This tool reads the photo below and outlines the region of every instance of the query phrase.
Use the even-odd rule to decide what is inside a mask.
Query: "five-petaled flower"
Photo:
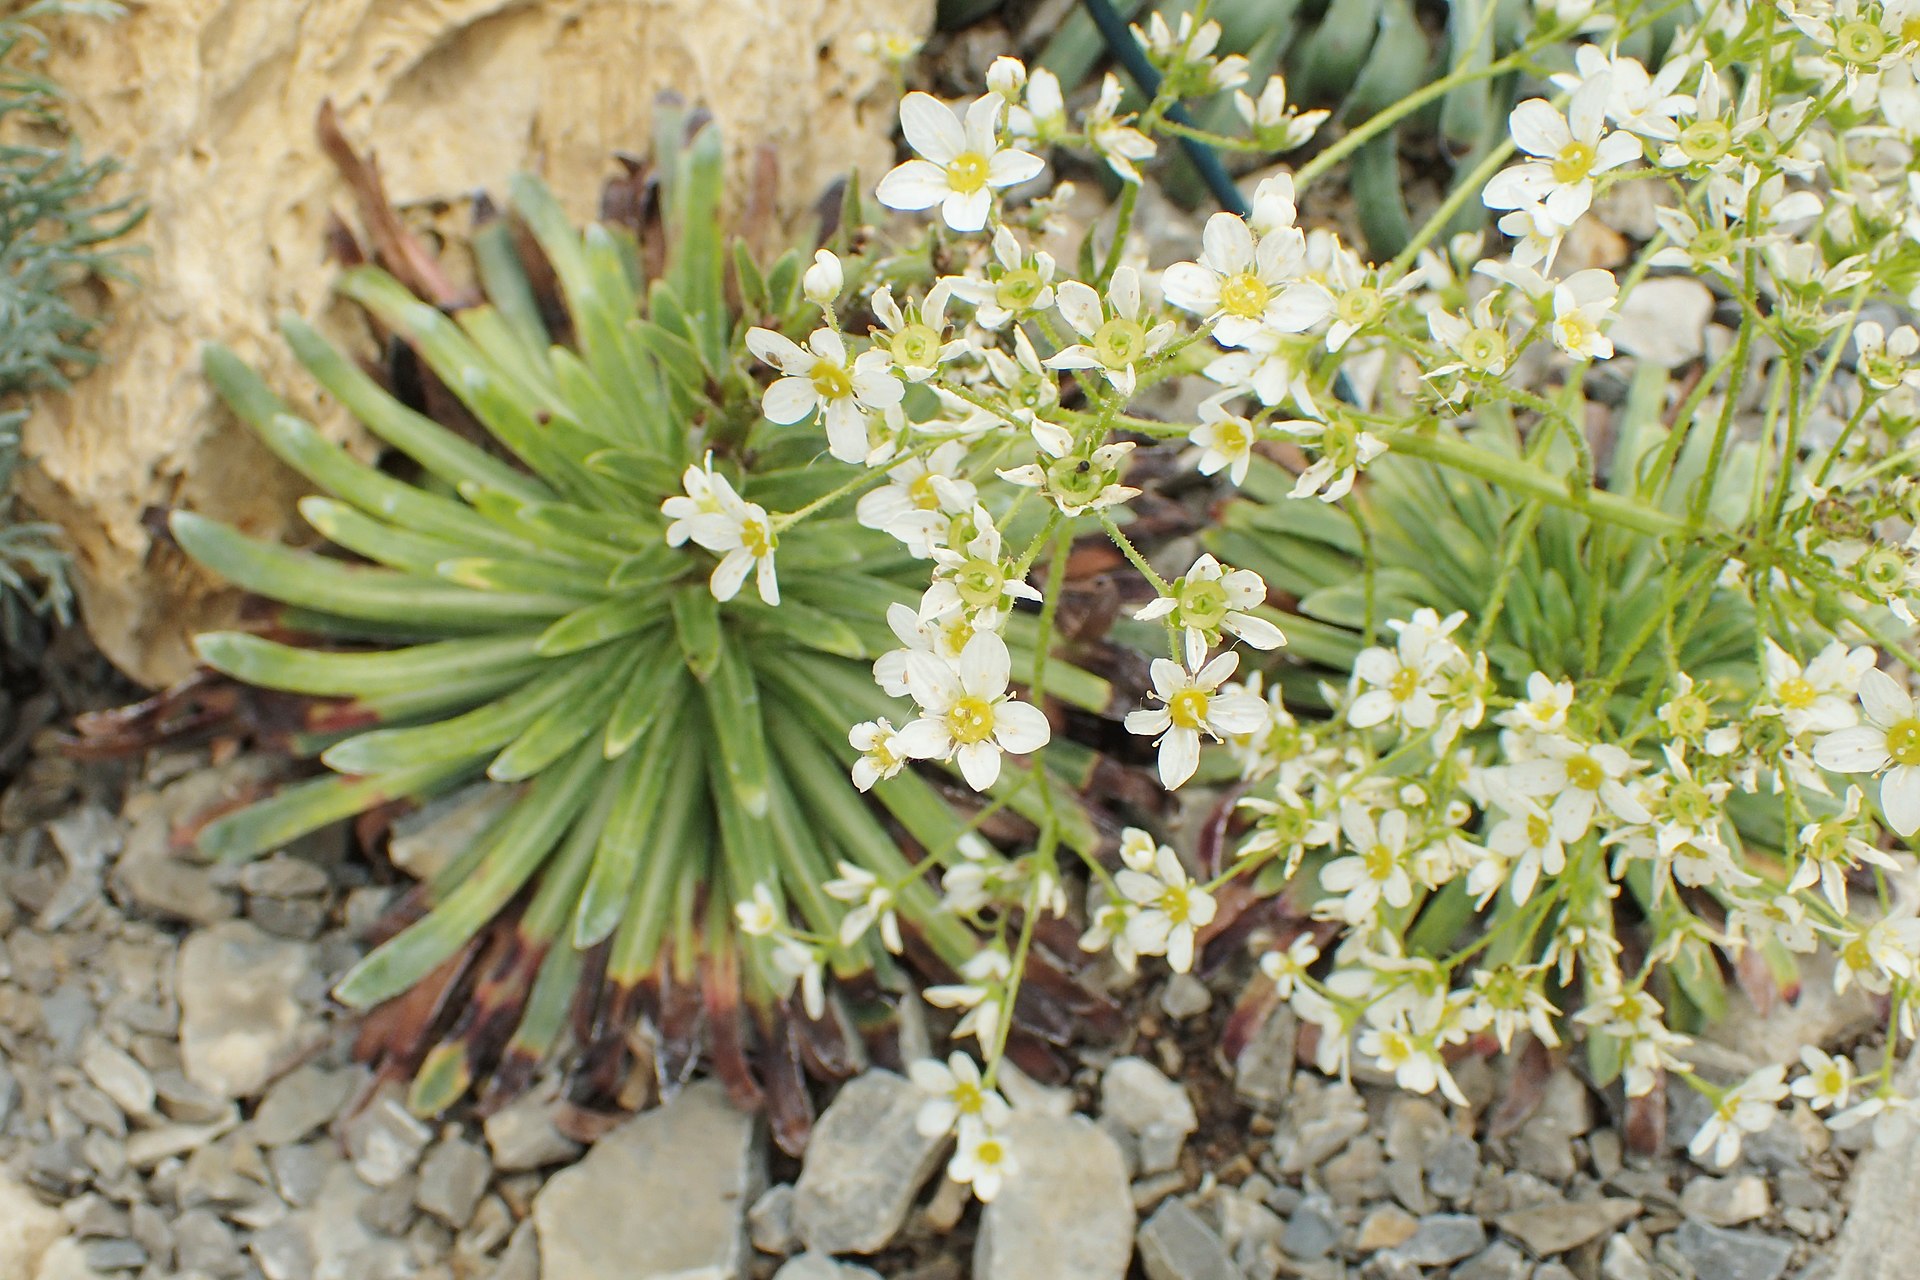
[[[1038,177],[1045,164],[1039,157],[1021,150],[1001,147],[998,139],[1000,112],[1006,100],[996,93],[983,96],[968,107],[963,120],[950,108],[929,94],[917,92],[906,95],[899,110],[905,140],[920,155],[893,168],[879,183],[876,194],[881,203],[893,209],[916,211],[939,205],[944,222],[956,232],[977,232],[987,225],[995,191]]]

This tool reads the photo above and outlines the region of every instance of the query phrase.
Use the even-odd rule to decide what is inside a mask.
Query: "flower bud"
[[[830,309],[842,290],[844,279],[840,261],[830,250],[822,249],[817,251],[813,265],[807,269],[802,278],[803,293],[808,300],[825,309]]]
[[[1027,80],[1027,71],[1021,60],[1003,55],[995,59],[988,69],[986,80],[989,91],[999,95],[1011,103],[1018,100]]]

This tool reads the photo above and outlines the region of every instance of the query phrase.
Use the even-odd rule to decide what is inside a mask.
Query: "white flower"
[[[1688,1150],[1694,1158],[1717,1167],[1727,1167],[1737,1158],[1745,1136],[1765,1132],[1778,1116],[1776,1104],[1789,1094],[1784,1079],[1785,1066],[1775,1064],[1759,1070],[1720,1096],[1711,1115],[1689,1143]]]
[[[1202,554],[1186,574],[1170,584],[1170,594],[1158,597],[1132,615],[1138,621],[1152,621],[1163,618],[1182,632],[1187,666],[1197,668],[1223,631],[1258,649],[1269,650],[1285,645],[1285,637],[1277,626],[1246,611],[1265,604],[1268,589],[1258,574],[1250,570],[1226,568],[1210,554]]]
[[[817,948],[789,935],[777,939],[771,959],[772,966],[788,985],[783,995],[797,983],[801,992],[803,1007],[810,1018],[818,1020],[825,1015],[824,972],[824,959]]]
[[[1373,1059],[1381,1070],[1391,1072],[1399,1087],[1418,1094],[1431,1094],[1437,1087],[1448,1100],[1459,1106],[1469,1106],[1468,1101],[1447,1069],[1431,1036],[1416,1036],[1402,1029],[1373,1027],[1361,1031],[1357,1047],[1361,1053]]]
[[[773,560],[778,540],[765,509],[740,499],[724,476],[707,468],[690,466],[682,479],[688,493],[668,499],[662,506],[662,513],[674,519],[666,532],[670,545],[682,545],[688,540],[722,556],[710,578],[710,591],[722,603],[735,598],[749,571],[756,571],[757,592],[767,605],[779,605],[780,596]]]
[[[1289,420],[1270,424],[1273,429],[1292,436],[1314,460],[1301,472],[1288,496],[1292,498],[1318,497],[1325,503],[1336,503],[1350,492],[1360,470],[1388,450],[1387,443],[1370,432],[1343,420],[1322,423],[1305,420]]]
[[[1597,44],[1581,43],[1574,50],[1575,73],[1557,73],[1550,78],[1554,86],[1573,93],[1587,80],[1604,77],[1609,87],[1605,109],[1607,118],[1620,128],[1656,140],[1670,141],[1678,137],[1677,117],[1695,110],[1694,97],[1673,92],[1692,70],[1693,62],[1687,55],[1669,57],[1653,77],[1639,60],[1621,54],[1608,55]]]
[[[1540,798],[1551,797],[1550,809],[1554,834],[1566,844],[1578,840],[1591,829],[1596,815],[1604,811],[1614,819],[1635,824],[1649,824],[1654,819],[1624,780],[1641,766],[1625,750],[1613,744],[1587,743],[1552,733],[1533,740],[1534,758],[1506,766],[1503,776],[1522,794]]]
[[[968,451],[960,441],[946,441],[923,458],[909,458],[887,471],[888,484],[862,495],[855,507],[856,520],[864,527],[884,531],[906,545],[918,559],[930,558],[937,540],[945,534],[953,516],[972,510],[978,496],[974,484],[959,475]]]
[[[1332,297],[1319,285],[1300,282],[1305,262],[1305,238],[1293,227],[1278,228],[1256,240],[1245,221],[1231,213],[1216,213],[1209,219],[1202,232],[1203,251],[1198,261],[1172,264],[1163,274],[1163,291],[1169,304],[1202,317],[1218,318],[1213,335],[1226,346],[1244,345],[1264,329],[1298,334],[1326,319],[1333,309]]]
[[[1159,708],[1134,710],[1125,717],[1127,731],[1143,736],[1158,735],[1158,768],[1163,784],[1172,791],[1191,778],[1198,765],[1201,734],[1217,739],[1254,732],[1266,721],[1265,700],[1249,693],[1221,694],[1218,688],[1237,669],[1239,654],[1231,652],[1221,654],[1195,671],[1167,659],[1156,659],[1149,668],[1155,696],[1165,705]]]
[[[1132,441],[1118,441],[1097,447],[1087,454],[1062,456],[1044,465],[1037,462],[997,471],[999,477],[1018,486],[1036,488],[1066,516],[1077,516],[1088,511],[1110,508],[1138,495],[1140,489],[1120,483],[1127,459],[1136,446]]]
[[[1853,1084],[1853,1063],[1844,1056],[1830,1056],[1814,1046],[1802,1046],[1799,1056],[1807,1072],[1792,1082],[1791,1095],[1805,1100],[1814,1111],[1846,1107],[1850,1101]]]
[[[994,632],[982,631],[969,640],[955,665],[928,654],[909,654],[906,675],[911,693],[923,714],[900,731],[898,747],[913,758],[955,760],[968,785],[983,792],[999,777],[1002,751],[1022,756],[1043,747],[1050,738],[1050,726],[1040,709],[1007,696],[1011,660],[1005,642]]]
[[[1226,470],[1232,483],[1237,486],[1243,484],[1250,466],[1253,446],[1258,437],[1257,429],[1247,419],[1227,412],[1217,399],[1210,398],[1199,405],[1199,422],[1189,434],[1189,440],[1202,450],[1197,467],[1200,474],[1210,476]]]
[[[1920,336],[1911,325],[1898,326],[1889,336],[1880,323],[1868,320],[1860,322],[1853,331],[1856,354],[1856,366],[1864,380],[1878,389],[1889,390],[1902,385],[1920,389],[1920,366],[1915,359],[1920,350]]]
[[[965,1123],[960,1126],[957,1148],[947,1167],[947,1174],[954,1182],[971,1185],[975,1195],[983,1202],[990,1202],[998,1195],[1008,1177],[1017,1171],[1018,1166],[1000,1132],[978,1123]]]
[[[905,386],[893,375],[887,355],[879,350],[866,350],[850,363],[843,338],[829,327],[813,332],[805,349],[777,332],[756,326],[748,331],[745,342],[754,355],[778,369],[783,374],[766,389],[761,410],[769,421],[784,425],[797,423],[820,410],[833,457],[846,463],[865,463],[871,448],[868,430],[869,415],[901,404]]]
[[[879,781],[893,777],[903,768],[908,758],[899,743],[898,735],[888,720],[884,717],[853,725],[849,732],[849,742],[862,755],[852,766],[851,776],[856,788],[863,792],[869,790]]]
[[[825,310],[830,310],[843,288],[844,276],[840,260],[829,250],[822,248],[816,252],[813,264],[804,273],[802,279],[802,292],[807,299]]]
[[[991,240],[992,260],[985,270],[989,275],[974,267],[964,276],[942,278],[954,295],[975,305],[975,321],[983,328],[996,331],[1005,328],[1011,320],[1038,312],[1053,304],[1056,265],[1051,255],[1042,249],[1029,256],[1012,230],[1004,225],[996,228]],[[1022,365],[1029,363],[1017,345],[1024,337],[1023,331],[1015,329],[1016,349]],[[1037,354],[1031,363],[1036,371],[1040,366]],[[987,355],[991,365],[993,353]]]
[[[1276,995],[1282,999],[1290,999],[1310,969],[1318,960],[1321,953],[1310,932],[1303,931],[1295,937],[1285,950],[1268,951],[1260,957],[1259,966],[1263,974],[1274,983]]]
[[[1857,694],[1868,723],[1827,733],[1814,744],[1814,758],[1819,767],[1842,774],[1875,774],[1885,770],[1880,787],[1880,806],[1892,831],[1904,838],[1920,829],[1920,721],[1909,693],[1884,672],[1876,668],[1862,673]]]
[[[1526,687],[1527,697],[1496,717],[1497,722],[1507,727],[1530,730],[1536,733],[1556,733],[1565,726],[1567,713],[1575,697],[1575,688],[1569,680],[1553,681],[1543,673],[1536,671],[1529,676]]]
[[[1779,715],[1788,732],[1796,736],[1805,732],[1828,733],[1855,725],[1858,719],[1853,700],[1861,675],[1874,666],[1875,652],[1868,646],[1849,647],[1840,641],[1832,641],[1804,667],[1769,637],[1765,641],[1765,701],[1753,709],[1756,715]]]
[[[1609,359],[1615,350],[1603,330],[1612,321],[1618,292],[1617,283],[1610,272],[1599,268],[1590,268],[1575,273],[1556,285],[1553,291],[1552,341],[1566,354],[1577,359]]]
[[[1911,1098],[1888,1092],[1874,1095],[1830,1118],[1827,1124],[1836,1131],[1848,1129],[1869,1121],[1873,1124],[1872,1137],[1875,1144],[1884,1149],[1903,1145],[1912,1133],[1916,1121],[1920,1121],[1920,1109]]]
[[[752,937],[764,937],[772,935],[779,927],[784,918],[773,898],[769,887],[763,883],[756,883],[753,888],[751,898],[735,905],[736,922],[742,933]]]
[[[1438,308],[1427,314],[1430,333],[1456,357],[1452,362],[1435,368],[1424,375],[1428,380],[1463,371],[1496,378],[1505,372],[1510,354],[1510,347],[1503,322],[1494,313],[1495,295],[1490,293],[1481,299],[1469,318]]]
[[[1498,792],[1497,804],[1506,815],[1487,835],[1488,848],[1513,864],[1508,883],[1513,900],[1518,906],[1529,899],[1541,875],[1556,876],[1565,870],[1565,846],[1556,834],[1549,811],[1531,799],[1503,788]]]
[[[1163,323],[1148,329],[1140,322],[1141,302],[1139,277],[1133,266],[1121,266],[1114,271],[1104,307],[1097,291],[1078,281],[1063,282],[1056,291],[1055,304],[1072,329],[1088,341],[1066,347],[1043,363],[1053,370],[1099,369],[1121,396],[1132,396],[1136,382],[1136,366],[1154,357],[1173,335],[1173,324]]]
[[[927,987],[922,992],[922,999],[938,1008],[967,1010],[952,1034],[957,1039],[972,1035],[985,1047],[996,1040],[1001,1014],[1001,999],[997,993],[1011,973],[1011,962],[1006,952],[995,946],[977,953],[962,964],[959,975],[965,982]]]
[[[893,888],[882,883],[874,873],[842,860],[835,865],[839,875],[820,886],[825,893],[836,900],[856,904],[842,918],[838,932],[838,940],[843,947],[850,947],[862,937],[868,929],[878,924],[883,944],[890,953],[898,955],[902,949]]]
[[[1240,91],[1234,93],[1235,108],[1252,130],[1255,138],[1265,149],[1277,152],[1289,151],[1305,144],[1331,115],[1326,109],[1297,113],[1288,106],[1284,78],[1276,73],[1269,78],[1257,101]]]
[[[1411,903],[1413,886],[1407,867],[1406,846],[1409,829],[1408,815],[1401,808],[1388,809],[1377,821],[1364,805],[1349,800],[1341,806],[1340,826],[1351,853],[1332,860],[1321,869],[1320,883],[1329,893],[1344,895],[1338,902],[1330,899],[1315,906],[1352,925],[1359,925],[1373,918],[1381,901],[1397,909]]]
[[[1190,879],[1171,847],[1157,845],[1151,870],[1124,869],[1116,873],[1115,885],[1136,908],[1125,925],[1126,939],[1136,954],[1164,954],[1174,972],[1190,972],[1194,958],[1196,931],[1213,921],[1217,906],[1211,895]]]
[[[994,190],[1013,186],[1037,176],[1044,166],[1040,158],[1022,150],[1000,148],[997,136],[1002,98],[993,93],[970,104],[964,121],[949,107],[924,92],[906,94],[899,112],[905,139],[921,158],[906,161],[889,172],[878,185],[875,196],[889,208],[918,211],[939,205],[944,222],[955,231],[974,232],[986,227]]]
[[[953,278],[943,278],[934,284],[923,302],[904,311],[894,299],[890,286],[883,285],[872,295],[871,306],[884,328],[873,332],[876,347],[885,351],[895,367],[910,382],[926,381],[942,364],[957,358],[972,348],[964,338],[942,341],[947,325],[945,312],[953,290]]]
[[[907,1071],[913,1083],[930,1096],[916,1113],[916,1130],[924,1137],[940,1137],[968,1121],[996,1128],[1011,1112],[1004,1098],[984,1084],[977,1064],[966,1053],[955,1051],[944,1064],[935,1059],[922,1059],[909,1064]]]
[[[923,623],[961,612],[976,628],[997,629],[1016,599],[1040,600],[1040,593],[1010,571],[1010,566],[1001,559],[1001,537],[984,508],[976,504],[971,513],[956,517],[955,523],[970,526],[972,533],[955,547],[951,537],[948,546],[934,548],[935,579],[920,601],[919,617]]]
[[[1024,63],[1015,57],[1003,55],[995,58],[989,67],[985,79],[989,91],[1007,100],[1009,104],[1018,101],[1027,82],[1027,69]]]
[[[1796,850],[1802,859],[1787,887],[1792,894],[1818,885],[1835,912],[1844,916],[1848,910],[1847,872],[1862,861],[1889,870],[1896,870],[1900,863],[1860,835],[1858,819],[1865,799],[1859,787],[1849,786],[1841,812],[1823,820],[1806,823],[1799,830]]]
[[[1528,99],[1514,108],[1509,119],[1510,132],[1519,149],[1536,158],[1503,170],[1486,184],[1483,201],[1493,209],[1515,209],[1541,204],[1554,222],[1569,228],[1591,206],[1594,190],[1593,176],[1622,165],[1641,155],[1641,143],[1629,133],[1609,133],[1605,126],[1606,107],[1611,91],[1611,77],[1603,73],[1587,79],[1571,97],[1565,118],[1543,98]]]
[[[1112,171],[1126,182],[1137,184],[1142,180],[1135,163],[1149,159],[1156,153],[1157,146],[1152,140],[1128,123],[1133,117],[1117,114],[1123,90],[1119,81],[1111,72],[1104,77],[1098,100],[1083,116],[1083,127],[1089,146],[1104,158]]]

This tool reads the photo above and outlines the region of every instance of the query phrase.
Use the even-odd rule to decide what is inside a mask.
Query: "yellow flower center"
[[[921,510],[937,510],[940,504],[940,499],[932,483],[931,474],[924,474],[917,477],[907,486],[909,499],[915,507]]]
[[[1920,719],[1908,719],[1892,726],[1886,731],[1887,752],[1897,764],[1904,766],[1920,766]]]
[[[1145,330],[1139,323],[1117,316],[1103,324],[1093,336],[1092,345],[1099,358],[1108,368],[1125,368],[1145,355],[1146,343]]]
[[[952,1101],[960,1115],[979,1115],[984,1109],[985,1097],[984,1092],[974,1081],[956,1081],[951,1096]]]
[[[1396,858],[1393,850],[1383,843],[1375,843],[1362,853],[1363,864],[1370,878],[1377,882],[1384,882],[1391,878],[1396,868]]]
[[[854,391],[851,377],[846,369],[830,361],[822,360],[816,362],[809,378],[818,395],[824,400],[833,401],[850,397]]]
[[[1410,700],[1418,690],[1420,682],[1418,671],[1401,666],[1388,681],[1387,690],[1396,701],[1403,702]]]
[[[1255,319],[1264,314],[1272,293],[1270,287],[1251,272],[1244,272],[1223,282],[1220,293],[1222,309],[1229,314],[1240,318]]]
[[[1777,696],[1783,706],[1793,709],[1804,709],[1811,706],[1817,697],[1817,690],[1804,678],[1796,676],[1783,680],[1778,687]]]
[[[1504,365],[1507,348],[1505,336],[1498,330],[1487,328],[1475,328],[1467,334],[1461,345],[1460,352],[1463,361],[1471,368],[1481,372],[1496,371]]]
[[[1605,779],[1605,773],[1601,766],[1588,755],[1582,754],[1571,757],[1566,764],[1566,774],[1569,784],[1578,789],[1596,792]]]
[[[1564,345],[1569,348],[1580,349],[1588,345],[1597,330],[1582,313],[1575,311],[1557,319]]]
[[[1552,163],[1552,174],[1556,182],[1565,185],[1575,184],[1587,178],[1597,157],[1594,145],[1581,141],[1572,141],[1561,150]]]
[[[1835,52],[1844,60],[1859,63],[1876,63],[1887,51],[1890,42],[1886,34],[1876,23],[1862,20],[1848,23],[1836,33]]]
[[[1187,923],[1190,917],[1191,903],[1188,888],[1183,885],[1171,885],[1166,888],[1160,896],[1159,905],[1164,914],[1175,924]]]
[[[973,637],[975,630],[969,618],[963,613],[954,613],[943,624],[942,636],[949,652],[958,654]]]
[[[979,743],[991,737],[994,725],[994,717],[991,705],[984,699],[968,696],[956,701],[946,714],[945,719],[950,734],[958,742],[964,745]]]
[[[1199,689],[1187,689],[1175,694],[1168,704],[1168,711],[1173,724],[1177,728],[1197,730],[1204,728],[1209,704],[1209,693]]]
[[[986,1138],[979,1142],[975,1149],[975,1158],[982,1166],[993,1167],[1004,1163],[1006,1154],[1004,1144],[996,1138]]]
[[[955,157],[947,166],[948,185],[952,190],[964,194],[970,194],[979,190],[986,185],[990,166],[987,157],[977,152],[965,152]]]
[[[750,517],[742,522],[740,534],[743,545],[757,560],[771,555],[777,546],[778,539],[763,520],[756,517]]]
[[[1552,831],[1550,820],[1541,815],[1528,815],[1526,822],[1527,835],[1530,844],[1536,847],[1545,847],[1551,839]]]
[[[935,363],[941,346],[939,334],[929,325],[922,323],[913,323],[905,326],[892,337],[890,348],[896,360],[905,365],[919,367],[931,366]]]
[[[1680,132],[1679,147],[1689,160],[1699,163],[1710,163],[1724,157],[1731,148],[1732,138],[1730,127],[1719,119],[1695,121]]]
[[[1383,308],[1383,302],[1377,290],[1367,286],[1361,286],[1343,294],[1337,304],[1337,311],[1341,320],[1356,326],[1364,325],[1375,319]]]

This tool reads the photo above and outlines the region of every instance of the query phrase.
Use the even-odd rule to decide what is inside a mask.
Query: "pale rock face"
[[[234,596],[152,535],[143,514],[185,506],[265,536],[300,536],[293,505],[303,486],[217,406],[197,367],[204,341],[227,343],[331,435],[364,450],[367,441],[331,407],[322,409],[271,328],[282,310],[328,321],[348,341],[361,336],[328,298],[335,272],[321,256],[327,217],[351,201],[313,137],[319,104],[331,97],[348,138],[375,151],[396,206],[453,230],[468,227],[472,192],[501,192],[515,170],[540,172],[579,221],[591,217],[614,150],[645,151],[655,97],[666,89],[710,108],[723,129],[735,185],[769,143],[785,215],[808,209],[827,183],[855,168],[870,180],[890,163],[895,101],[886,69],[853,47],[862,31],[925,32],[934,0],[259,0],[147,0],[111,26],[89,21],[58,27],[47,71],[72,94],[72,119],[89,152],[123,158],[122,189],[141,192],[152,211],[136,235],[138,289],[119,289],[102,368],[66,397],[47,397],[26,430],[29,504],[68,529],[86,622],[110,659],[152,685],[178,678],[192,666],[187,637],[232,619]]]

